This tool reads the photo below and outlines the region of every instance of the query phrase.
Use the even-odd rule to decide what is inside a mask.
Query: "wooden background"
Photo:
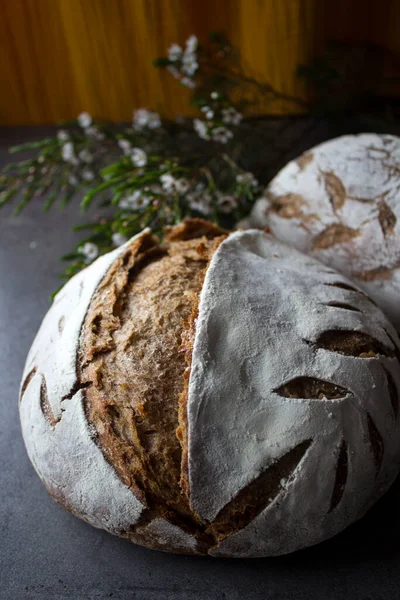
[[[187,106],[188,92],[167,74],[151,67],[151,59],[164,54],[172,42],[182,43],[193,32],[203,41],[210,30],[224,30],[239,49],[250,70],[269,81],[279,90],[288,94],[303,94],[302,83],[294,76],[296,66],[317,54],[328,40],[376,42],[396,51],[400,51],[400,0],[236,0],[0,0],[0,124],[19,124],[50,123],[74,117],[84,109],[97,117],[118,120],[130,120],[133,108],[152,107],[168,117],[190,112]],[[288,110],[287,106],[275,105],[274,111]]]

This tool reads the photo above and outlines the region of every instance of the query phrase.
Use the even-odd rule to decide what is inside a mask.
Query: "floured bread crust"
[[[127,249],[108,272],[93,298],[83,324],[79,355],[80,381],[86,386],[86,413],[89,421],[97,432],[97,443],[122,480],[132,491],[147,509],[145,516],[149,523],[158,517],[179,525],[181,529],[195,533],[200,524],[190,509],[187,495],[180,486],[182,454],[185,426],[184,412],[180,411],[183,423],[179,423],[179,398],[184,395],[186,363],[183,342],[191,348],[194,331],[190,326],[196,313],[205,271],[212,256],[222,239],[220,230],[210,228],[211,239],[201,238],[190,239],[191,235],[198,235],[198,230],[180,227],[171,234],[173,241],[166,241],[161,248],[148,232]],[[130,537],[135,541],[135,530],[131,528]]]
[[[189,481],[191,505],[200,518],[214,524],[219,544],[208,551],[213,555],[260,556],[283,554],[318,542],[333,535],[364,514],[395,478],[399,468],[400,450],[398,407],[400,388],[400,342],[394,329],[383,314],[367,296],[335,271],[285,245],[263,232],[253,230],[232,235],[222,243],[211,261],[201,294],[189,386],[188,414],[189,430]]]
[[[21,420],[27,449],[34,466],[52,495],[72,512],[96,526],[149,547],[181,553],[246,557],[284,554],[330,537],[358,518],[383,494],[398,473],[400,448],[398,411],[400,387],[400,342],[393,327],[371,300],[342,276],[259,231],[229,234],[198,219],[173,229],[161,247],[147,230],[116,251],[98,260],[64,287],[49,310],[28,357],[21,388]]]
[[[255,205],[248,223],[250,227],[268,227],[275,236],[302,251],[308,253],[352,278],[376,300],[400,331],[400,156],[400,138],[390,135],[363,134],[344,136],[324,143],[311,149],[282,169],[267,188],[265,198],[259,200]]]

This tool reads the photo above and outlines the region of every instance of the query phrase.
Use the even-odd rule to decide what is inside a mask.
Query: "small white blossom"
[[[181,80],[181,84],[191,89],[194,89],[196,86],[195,82],[191,79],[190,78],[185,76]]]
[[[170,47],[168,51],[168,56],[169,60],[173,61],[173,62],[178,60],[181,58],[183,51],[181,47],[177,44],[173,43]]]
[[[112,241],[114,246],[117,247],[121,246],[127,242],[128,240],[128,238],[124,235],[118,232],[112,234]]]
[[[178,193],[183,194],[189,190],[190,186],[190,185],[189,181],[185,178],[180,178],[175,181],[175,188]]]
[[[96,244],[95,244],[91,242],[87,242],[82,246],[78,247],[78,252],[84,255],[85,259],[84,261],[87,265],[88,264],[94,260],[95,259],[96,259],[99,254],[99,250]]]
[[[174,66],[173,65],[169,65],[168,64],[167,69],[172,76],[177,79],[180,79],[181,75],[179,70]]]
[[[229,139],[233,137],[233,133],[225,127],[221,126],[216,128],[212,130],[211,134],[214,141],[226,144],[229,140]]]
[[[247,172],[236,175],[236,180],[238,184],[243,184],[248,185],[254,188],[258,188],[258,182],[257,180],[251,172]]]
[[[45,157],[43,156],[39,156],[37,160],[39,164],[41,164],[45,161]]]
[[[196,36],[195,35],[191,35],[186,41],[186,51],[190,53],[194,53],[197,50],[198,46],[198,40]]]
[[[92,118],[90,114],[87,112],[83,112],[78,115],[77,119],[79,124],[82,128],[86,128],[92,125]]]
[[[195,74],[199,66],[198,62],[197,61],[196,55],[190,52],[185,51],[185,52],[182,59],[182,66],[181,68],[182,72],[191,77]]]
[[[210,193],[206,192],[206,185],[202,182],[198,182],[195,186],[193,190],[185,196],[185,199],[191,209],[202,214],[206,216],[211,213],[211,207],[213,198]]]
[[[194,119],[194,128],[199,137],[203,139],[208,140],[210,139],[210,134],[209,136],[208,128],[205,122],[199,119]]]
[[[161,195],[163,194],[163,190],[161,186],[157,184],[152,184],[149,186],[149,190],[152,194],[157,195]]]
[[[74,187],[78,185],[78,179],[75,175],[71,174],[68,177],[68,183],[72,186]]]
[[[72,142],[66,142],[62,147],[62,157],[65,162],[69,162],[72,164],[76,165],[78,164],[78,160],[75,155],[74,146]]]
[[[105,134],[102,132],[96,127],[91,126],[93,127],[88,127],[84,130],[87,136],[97,140],[97,141],[101,141],[105,139]]]
[[[206,216],[210,214],[211,212],[211,208],[210,204],[206,202],[204,198],[193,199],[189,204],[190,208],[195,211]]]
[[[189,207],[193,210],[198,212],[206,216],[210,214],[211,208],[212,197],[209,193],[199,194],[195,192],[191,193],[187,194],[185,198],[188,203]]]
[[[119,201],[119,206],[124,209],[137,210],[145,207],[149,205],[150,201],[150,197],[143,194],[141,190],[135,190],[131,195],[126,196]]]
[[[133,148],[132,147],[131,158],[134,165],[134,166],[138,167],[142,167],[146,165],[147,163],[147,153],[140,148],[135,148],[137,147]]]
[[[131,148],[132,148],[131,144],[128,140],[124,139],[119,139],[118,141],[118,145],[126,156],[131,154]]]
[[[160,176],[160,180],[163,188],[165,192],[170,193],[175,191],[175,187],[176,181],[175,177],[169,174],[164,174]]]
[[[135,129],[140,131],[146,127],[150,129],[155,129],[161,127],[161,120],[158,114],[152,111],[145,109],[139,109],[134,111],[133,121],[133,125]]]
[[[88,181],[92,181],[95,177],[94,172],[88,169],[84,169],[81,174],[83,180]]]
[[[225,124],[239,125],[243,117],[241,113],[237,112],[235,108],[231,107],[227,108],[223,108],[221,112],[222,112],[222,119]]]
[[[222,212],[226,213],[230,213],[237,207],[238,203],[237,198],[231,195],[227,195],[219,194],[218,199],[218,205],[221,211]]]
[[[80,160],[81,160],[86,163],[89,164],[93,161],[93,157],[91,153],[86,149],[84,149],[80,151],[78,155]]]
[[[57,139],[60,141],[65,141],[69,140],[69,135],[67,131],[65,130],[59,130],[57,133]]]
[[[217,100],[219,97],[219,93],[215,91],[211,93],[211,97],[213,100]]]

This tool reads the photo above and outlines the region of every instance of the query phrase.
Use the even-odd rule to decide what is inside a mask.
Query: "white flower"
[[[77,165],[79,161],[78,160],[75,155],[74,146],[72,142],[66,142],[62,147],[62,157],[65,162],[69,162],[72,164]]]
[[[197,61],[197,58],[195,54],[191,52],[185,51],[185,52],[182,59],[182,66],[181,68],[182,72],[186,73],[189,77],[192,77],[198,69],[199,65]]]
[[[136,148],[132,148],[131,157],[134,166],[138,167],[142,167],[146,165],[147,163],[147,156],[146,152],[139,148],[135,147]]]
[[[227,108],[223,108],[221,112],[222,112],[222,119],[225,124],[228,124],[239,125],[243,117],[241,113],[237,112],[235,108],[231,107]]]
[[[83,112],[78,115],[77,119],[79,124],[82,128],[86,128],[90,126],[92,123],[92,119],[91,115],[87,112]]]
[[[167,69],[172,76],[177,79],[180,79],[181,75],[179,70],[175,67],[173,65],[169,65],[168,64]]]
[[[87,127],[85,130],[86,135],[95,139],[99,141],[101,141],[105,139],[105,134],[102,132],[96,127]]]
[[[211,207],[212,197],[211,195],[207,193],[201,194],[194,192],[187,194],[185,198],[188,203],[189,207],[193,210],[198,212],[204,215],[209,215],[211,211]]]
[[[210,193],[206,192],[206,185],[202,182],[198,182],[195,186],[193,190],[184,197],[191,209],[204,215],[209,215],[211,212],[211,207],[213,198]]]
[[[92,171],[88,169],[84,169],[81,174],[82,178],[86,181],[91,181],[93,180],[95,176],[93,172]]]
[[[163,194],[163,190],[161,186],[157,184],[151,184],[149,187],[150,192],[155,195],[161,195]]]
[[[170,193],[175,191],[175,187],[176,181],[175,177],[169,174],[164,174],[160,176],[160,180],[163,188],[165,192]]]
[[[183,77],[181,80],[181,84],[191,89],[194,89],[196,86],[195,82],[191,79],[188,77]]]
[[[222,143],[226,143],[230,140],[229,139],[233,137],[233,133],[225,127],[221,126],[216,128],[212,130],[211,134],[214,141]]]
[[[124,235],[120,233],[117,232],[112,234],[112,239],[113,245],[117,247],[121,246],[127,242],[128,240],[128,238]]]
[[[219,97],[219,93],[215,91],[211,93],[211,97],[213,100],[217,100]]]
[[[90,152],[86,149],[84,149],[80,151],[78,155],[80,160],[81,160],[84,162],[89,164],[90,163],[93,161],[93,157]]]
[[[237,198],[231,195],[227,195],[219,194],[217,202],[221,212],[227,213],[231,213],[237,206],[238,204]]]
[[[201,109],[202,112],[205,113],[205,117],[208,119],[212,119],[214,116],[214,111],[208,106],[203,106]]]
[[[258,182],[257,180],[251,172],[247,172],[236,175],[236,180],[238,184],[243,184],[248,185],[254,188],[258,188]]]
[[[46,158],[42,155],[40,156],[39,156],[37,160],[39,164],[40,164],[44,163],[45,159]]]
[[[199,119],[194,119],[194,128],[199,137],[203,139],[208,140],[210,139],[210,136],[208,132],[208,128],[205,122]]]
[[[60,141],[66,141],[69,139],[69,135],[67,131],[65,130],[59,130],[57,133],[57,139]]]
[[[142,190],[136,190],[130,195],[126,196],[119,201],[119,206],[124,209],[136,210],[147,207],[150,202],[150,198],[142,193]]]
[[[169,60],[173,61],[173,62],[178,60],[181,58],[183,51],[181,47],[178,44],[174,43],[169,47],[168,54],[168,56]]]
[[[131,144],[128,140],[124,139],[119,139],[118,141],[118,145],[123,151],[124,155],[126,155],[126,156],[131,154],[131,148],[132,148]]]
[[[78,185],[78,179],[75,175],[71,174],[68,177],[68,183],[72,186],[74,187]]]
[[[196,36],[195,35],[191,35],[186,41],[186,51],[190,53],[194,53],[196,50],[198,46],[198,40]]]
[[[190,182],[185,178],[180,178],[175,181],[175,188],[178,193],[183,194],[189,190],[190,186]]]
[[[94,260],[95,259],[96,259],[99,254],[99,250],[96,244],[95,244],[91,242],[87,242],[82,246],[78,247],[78,252],[84,255],[85,259],[84,261],[87,265],[88,264]]]
[[[206,188],[205,184],[202,182],[198,182],[195,187],[195,190],[198,194],[204,192],[204,191]]]
[[[170,174],[164,174],[160,176],[160,182],[161,180],[163,190],[167,193],[175,193],[184,194],[188,190],[190,186],[190,182],[185,178],[181,178],[177,179]]]
[[[147,127],[150,129],[155,129],[161,127],[161,122],[160,118],[158,114],[152,111],[143,108],[134,111],[133,121],[133,125],[136,130],[141,130]]]

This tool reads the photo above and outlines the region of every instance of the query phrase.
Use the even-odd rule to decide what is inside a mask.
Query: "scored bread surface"
[[[277,174],[266,189],[265,197],[256,202],[249,220],[251,227],[268,227],[277,238],[302,251],[314,255],[320,260],[350,277],[369,293],[384,310],[400,332],[400,169],[400,137],[376,134],[344,135],[320,144],[289,163]]]
[[[172,231],[169,240],[159,247],[147,230],[70,281],[56,298],[33,345],[27,361],[21,391],[21,417],[26,447],[34,465],[52,495],[71,511],[95,525],[149,547],[180,552],[243,557],[284,554],[332,536],[363,514],[394,480],[399,467],[399,340],[395,331],[377,307],[342,276],[257,230],[232,234],[191,222]]]

